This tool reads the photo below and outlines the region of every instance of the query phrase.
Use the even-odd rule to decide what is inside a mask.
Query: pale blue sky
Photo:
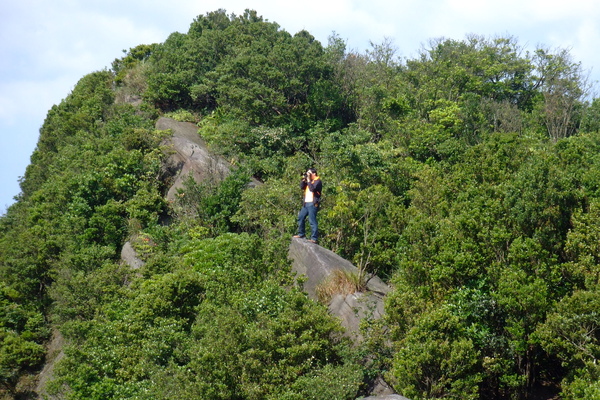
[[[290,3],[272,0],[165,0],[5,0],[0,6],[0,215],[19,192],[18,180],[23,174],[38,140],[39,129],[49,109],[66,97],[80,78],[91,72],[109,68],[113,60],[122,56],[122,50],[144,44],[162,42],[174,31],[185,33],[196,16],[222,8],[229,13],[241,14],[247,8],[255,10],[266,19],[277,23],[291,34],[305,28],[326,46],[328,36],[334,31],[347,42],[349,49],[362,52],[369,47],[369,42],[381,43],[385,37],[392,39],[401,58],[413,57],[429,39],[441,37],[463,40],[468,33],[488,36],[511,35],[530,51],[540,44],[550,48],[569,48],[575,61],[581,61],[584,68],[591,71],[591,80],[600,80],[600,3],[596,0],[507,0],[503,1],[431,0],[305,0]]]

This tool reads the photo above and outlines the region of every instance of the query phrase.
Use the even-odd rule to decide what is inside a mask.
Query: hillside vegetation
[[[345,42],[334,34],[325,46],[304,30],[293,35],[251,10],[237,17],[220,10],[194,19],[187,33],[172,33],[164,43],[136,46],[106,69],[84,76],[65,99],[49,111],[14,205],[0,219],[0,382],[7,397],[31,398],[34,378],[48,356],[45,345],[56,330],[67,344],[47,389],[54,399],[119,399],[356,399],[367,394],[376,378],[383,377],[395,391],[411,399],[554,399],[600,399],[600,102],[590,98],[585,72],[565,49],[525,51],[514,37],[468,37],[463,40],[434,39],[413,59],[400,59],[387,39],[363,54],[346,49]],[[314,165],[324,181],[324,201],[320,216],[321,244],[392,285],[384,321],[365,323],[361,346],[350,345],[325,305],[313,302],[294,284],[287,252],[302,197],[298,190],[299,174]],[[172,203],[165,199],[169,184],[163,162],[169,152],[161,144],[168,133],[154,129],[157,117],[165,115],[197,124],[201,137],[236,168],[224,181],[189,182]],[[146,264],[135,272],[120,262],[121,247],[129,240]],[[265,183],[248,190],[250,176]]]

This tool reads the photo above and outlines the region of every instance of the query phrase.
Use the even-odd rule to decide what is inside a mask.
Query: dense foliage
[[[376,378],[382,377],[399,393],[412,399],[549,399],[559,394],[566,399],[600,399],[600,313],[600,111],[598,99],[588,100],[586,75],[566,50],[526,52],[513,37],[434,40],[415,59],[399,60],[389,40],[362,54],[347,51],[343,40],[333,35],[325,47],[305,31],[290,34],[250,10],[237,17],[220,10],[194,19],[187,33],[172,33],[164,43],[138,46],[113,63],[112,69],[84,76],[66,98],[48,112],[16,203],[0,218],[0,381],[8,397],[25,397],[28,382],[44,363],[49,338],[58,331],[66,339],[65,355],[57,365],[48,390],[61,399],[354,399],[366,394]],[[351,346],[324,305],[309,300],[296,286],[286,257],[299,200],[297,175],[311,165],[317,167],[325,185],[320,221],[323,245],[353,262],[360,270],[378,274],[394,287],[386,299],[386,320],[365,324],[361,346]],[[187,182],[177,202],[165,201],[163,131],[154,130],[155,118],[164,114],[198,123],[199,134],[238,168],[225,181]],[[138,271],[121,264],[119,251],[128,240],[145,263]],[[265,183],[248,190],[250,175]]]

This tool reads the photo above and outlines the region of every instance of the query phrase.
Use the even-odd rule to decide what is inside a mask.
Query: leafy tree
[[[30,164],[21,183],[21,189],[25,197],[31,194],[47,179],[49,170],[46,166],[50,165],[55,154],[72,137],[79,131],[92,129],[97,123],[106,117],[107,107],[112,103],[114,96],[110,88],[112,77],[108,71],[102,71],[87,75],[79,81],[72,93],[59,105],[51,109],[40,131],[40,137],[36,149],[32,155]]]
[[[126,55],[120,59],[115,59],[112,64],[112,69],[115,74],[114,82],[118,84],[123,84],[127,73],[128,73],[138,65],[148,60],[148,59],[155,49],[158,44],[154,44],[150,45],[139,45],[133,48],[130,48],[129,51],[123,50]]]
[[[566,369],[571,372],[565,378],[563,382],[563,394],[565,398],[572,399],[596,398],[597,392],[596,377],[598,373],[596,362],[598,355],[598,326],[597,309],[598,293],[594,291],[583,291],[575,291],[572,296],[567,296],[560,301],[555,309],[538,331],[545,349],[559,358]]]
[[[582,116],[583,99],[587,94],[589,87],[580,63],[573,62],[569,52],[563,49],[554,54],[544,49],[539,49],[535,52],[534,61],[541,85],[541,90],[543,97],[542,121],[551,139],[556,140],[573,135],[579,128]]]
[[[400,349],[395,355],[392,369],[390,374],[393,378],[395,389],[413,399],[443,398],[472,399],[479,398],[479,386],[482,376],[477,370],[478,358],[478,353],[471,340],[465,338],[460,333],[461,327],[458,320],[441,307],[421,316],[413,328],[409,330],[400,344]]]
[[[7,285],[3,284],[0,294],[0,384],[14,396],[16,392],[16,386],[19,378],[23,373],[34,370],[44,358],[44,350],[43,343],[48,337],[48,332],[45,326],[44,318],[42,314],[28,305],[19,304],[21,299],[15,298],[16,294]]]

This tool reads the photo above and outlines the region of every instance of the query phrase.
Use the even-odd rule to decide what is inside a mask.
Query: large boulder
[[[288,256],[292,261],[292,271],[303,277],[303,289],[311,299],[318,301],[317,287],[336,271],[342,271],[358,275],[359,271],[353,264],[327,249],[301,238],[292,238],[289,249]],[[350,293],[341,293],[333,295],[328,305],[330,313],[339,318],[347,333],[357,341],[362,341],[359,330],[360,321],[366,318],[375,319],[379,318],[384,314],[383,298],[391,289],[381,279],[373,275],[366,275],[366,290],[362,292]]]
[[[192,123],[176,121],[170,118],[160,117],[156,123],[156,130],[169,130],[173,134],[164,142],[170,154],[165,163],[163,180],[170,181],[170,187],[166,196],[168,201],[174,201],[178,190],[182,188],[185,181],[191,175],[196,182],[201,182],[208,179],[219,182],[229,175],[231,171],[231,164],[223,158],[210,152],[207,145],[198,133],[198,126]],[[254,187],[262,183],[252,177],[249,187]]]
[[[198,128],[194,123],[176,121],[170,118],[160,117],[156,124],[156,130],[170,130],[172,134],[165,143],[172,152],[166,161],[165,166],[166,177],[170,180],[171,184],[166,196],[168,200],[174,201],[178,189],[183,188],[184,181],[191,175],[197,183],[210,178],[218,181],[222,180],[230,174],[230,164],[223,158],[210,153],[207,146],[198,133]]]
[[[292,269],[299,277],[303,283],[303,289],[311,299],[318,301],[318,287],[337,271],[355,274],[359,273],[358,267],[329,250],[302,238],[292,238],[289,248],[288,255],[292,262]],[[375,275],[366,275],[366,289],[362,292],[334,294],[329,301],[328,308],[331,315],[338,317],[348,336],[356,343],[360,343],[363,339],[359,329],[361,321],[367,319],[372,320],[381,318],[384,314],[383,298],[392,289]],[[393,389],[379,376],[369,391],[373,396],[365,398],[372,400],[409,400],[394,393]]]
[[[316,288],[320,284],[336,270],[341,270],[347,272],[359,274],[358,268],[351,263],[330,250],[301,238],[292,238],[288,255],[292,262],[292,267],[293,271],[304,276],[308,279],[304,283],[304,289],[312,299],[317,300]],[[373,275],[367,275],[367,291],[382,297],[390,291],[390,287],[379,278]]]

